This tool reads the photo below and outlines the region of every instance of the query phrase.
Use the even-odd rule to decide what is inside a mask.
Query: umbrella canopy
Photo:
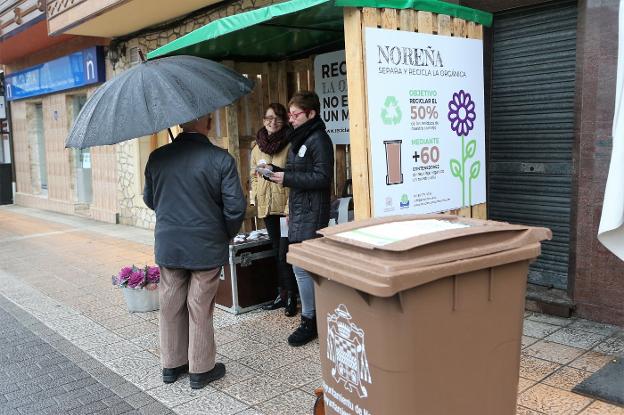
[[[77,118],[66,141],[66,147],[85,148],[95,146],[115,144],[126,140],[159,132],[171,126],[187,122],[230,104],[253,89],[253,81],[220,64],[206,59],[190,56],[174,56],[141,63],[100,86],[87,101]]]

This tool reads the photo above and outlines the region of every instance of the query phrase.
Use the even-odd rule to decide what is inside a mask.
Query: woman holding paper
[[[301,242],[318,236],[316,231],[327,226],[330,215],[331,185],[333,178],[334,161],[333,144],[326,131],[326,127],[320,116],[320,100],[316,93],[309,91],[300,91],[293,96],[289,103],[289,120],[294,129],[287,161],[284,171],[276,171],[270,175],[269,179],[290,189],[289,198],[289,242],[294,243]],[[302,305],[301,324],[288,338],[288,343],[292,346],[301,346],[308,343],[318,336],[315,311],[314,283],[310,274],[302,268],[294,267]]]
[[[287,213],[288,190],[281,185],[265,180],[259,176],[267,177],[270,173],[266,168],[272,166],[281,167],[285,166],[288,152],[290,147],[289,140],[291,129],[287,121],[287,112],[284,106],[278,103],[272,103],[266,108],[263,120],[264,126],[257,132],[256,143],[251,152],[251,185],[252,191],[251,200],[255,200],[258,217],[264,220],[273,248],[276,253],[279,287],[279,294],[272,304],[262,307],[266,310],[274,310],[285,306],[285,316],[295,316],[297,312],[297,288],[292,268],[286,261],[286,255],[288,248],[288,237],[281,237],[280,222],[285,222]]]

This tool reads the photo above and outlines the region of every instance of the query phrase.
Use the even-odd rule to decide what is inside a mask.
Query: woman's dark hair
[[[320,101],[319,97],[315,92],[309,91],[299,91],[293,95],[288,104],[289,107],[294,105],[304,111],[308,112],[314,110],[318,116],[320,113]]]
[[[276,116],[277,117],[282,121],[282,125],[288,125],[288,116],[286,108],[281,104],[279,103],[271,103],[266,107],[265,111],[265,115],[268,109],[272,109]]]

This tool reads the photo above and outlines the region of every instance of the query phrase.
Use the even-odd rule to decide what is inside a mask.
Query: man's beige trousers
[[[161,279],[159,287],[160,311],[160,325],[161,362],[164,368],[174,368],[189,363],[189,373],[202,373],[213,369],[215,364],[216,346],[214,339],[213,314],[215,303],[215,297],[219,282],[220,268],[200,271],[160,267],[161,273]]]

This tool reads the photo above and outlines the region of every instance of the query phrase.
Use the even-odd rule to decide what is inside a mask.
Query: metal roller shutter
[[[542,255],[530,268],[529,281],[536,284],[565,289],[567,285],[569,252],[572,169],[572,152],[574,137],[574,100],[575,88],[577,1],[558,1],[529,8],[517,9],[496,14],[494,20],[493,35],[491,114],[491,126],[489,148],[488,203],[489,217],[495,220],[549,227],[553,232],[553,240],[542,244]]]

